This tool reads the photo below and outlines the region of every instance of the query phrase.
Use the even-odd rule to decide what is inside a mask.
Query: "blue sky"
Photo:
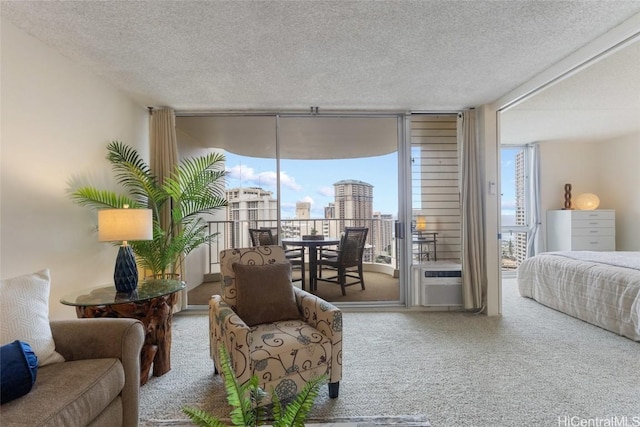
[[[294,218],[296,202],[303,201],[311,202],[311,217],[324,218],[324,207],[334,200],[334,182],[350,179],[359,180],[373,185],[374,204],[373,210],[397,216],[397,194],[398,190],[397,169],[397,154],[393,153],[383,156],[353,159],[325,160],[281,160],[281,184],[282,188],[281,205],[283,218]],[[236,187],[259,187],[273,192],[276,198],[276,159],[251,158],[226,152],[227,186],[231,188]]]
[[[281,164],[281,178],[282,192],[281,205],[283,218],[294,218],[296,202],[303,201],[311,202],[311,216],[317,218],[324,217],[324,207],[334,200],[334,189],[333,184],[341,180],[352,179],[364,181],[374,186],[374,211],[397,216],[398,202],[397,153],[387,155],[367,158],[328,160],[292,160],[282,159]],[[272,192],[276,198],[276,159],[252,158],[226,152],[227,184],[228,188],[239,187],[259,187]],[[519,149],[503,149],[501,155],[502,176],[501,181],[503,226],[508,224],[515,215],[515,155]]]
[[[501,149],[501,192],[502,196],[501,200],[502,220],[502,225],[515,225],[515,207],[516,203],[515,192],[515,154],[523,149],[521,148],[514,148],[512,149]]]

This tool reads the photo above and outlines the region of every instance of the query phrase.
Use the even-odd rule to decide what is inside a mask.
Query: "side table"
[[[418,245],[418,263],[423,262],[424,258],[428,261],[437,261],[437,232],[421,232],[418,237],[414,237],[412,241],[413,245]],[[433,259],[431,259],[429,247],[432,243],[433,247]],[[427,251],[424,250],[423,245],[427,245]],[[429,235],[432,237],[425,237],[422,235]]]
[[[145,329],[145,341],[141,353],[141,362],[140,385],[144,385],[148,380],[152,364],[154,376],[161,376],[171,369],[170,359],[172,310],[177,298],[177,293],[185,288],[185,283],[179,280],[157,279],[141,281],[136,290],[129,293],[117,293],[113,285],[81,290],[61,298],[60,302],[66,305],[75,306],[78,318],[96,318],[100,317],[121,318],[133,318],[142,321]]]

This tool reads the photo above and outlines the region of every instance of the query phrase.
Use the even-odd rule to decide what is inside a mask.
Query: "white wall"
[[[600,199],[600,209],[616,209],[616,250],[628,250],[640,251],[640,177],[640,135],[637,134],[613,141],[605,141],[589,143],[581,142],[558,142],[540,143],[541,165],[541,204],[543,216],[543,228],[546,224],[546,211],[552,209],[561,209],[564,205],[564,183],[571,183],[573,198],[584,192],[595,193]]]
[[[120,140],[138,149],[143,158],[148,158],[148,114],[145,106],[137,105],[129,98],[109,84],[20,30],[3,18],[1,24],[1,126],[0,278],[9,278],[47,268],[51,269],[52,283],[50,302],[50,318],[55,319],[76,317],[73,308],[58,303],[61,296],[80,288],[111,283],[117,249],[106,243],[99,243],[95,232],[96,218],[89,210],[73,204],[67,194],[68,180],[74,176],[89,176],[93,186],[113,176],[105,159],[107,143],[112,140]]]
[[[631,251],[640,251],[640,133],[600,143],[598,160],[603,172],[601,176],[603,188],[599,195],[602,205],[606,204],[616,210],[616,244],[618,250]]]

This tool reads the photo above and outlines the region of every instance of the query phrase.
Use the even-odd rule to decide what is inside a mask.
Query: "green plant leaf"
[[[136,150],[121,142],[113,141],[107,145],[107,159],[110,163],[118,183],[123,186],[128,194],[120,195],[114,192],[88,187],[84,187],[71,192],[70,196],[73,202],[92,209],[115,208],[122,208],[125,204],[132,208],[150,208],[153,214],[153,241],[129,241],[140,266],[151,271],[152,275],[180,272],[182,260],[192,251],[201,245],[210,242],[217,234],[209,232],[207,224],[201,216],[227,206],[224,184],[224,156],[219,153],[211,153],[198,157],[181,161],[161,185],[147,163],[142,160]],[[169,202],[171,204],[169,224],[163,228],[160,219],[160,213]]]
[[[226,427],[226,425],[219,420],[208,413],[202,410],[196,408],[190,407],[182,407],[182,412],[189,416],[190,419],[197,425],[203,427]]]
[[[258,387],[258,382],[257,377],[253,377],[246,383],[242,386],[239,385],[231,364],[231,360],[225,348],[221,346],[219,350],[221,367],[222,375],[223,373],[225,387],[227,391],[227,401],[233,408],[230,414],[231,420],[235,426],[246,426],[250,427],[256,425],[256,420],[252,410],[251,400],[247,391],[249,387]]]
[[[124,195],[119,195],[112,191],[101,190],[90,187],[82,187],[72,192],[70,196],[73,201],[81,206],[87,206],[94,209],[115,208],[121,208],[125,205],[128,205],[132,208],[137,208],[139,207],[135,201],[129,197]]]
[[[273,423],[273,427],[303,427],[306,419],[310,411],[319,392],[319,386],[327,381],[327,376],[325,375],[313,379],[306,383],[302,390],[296,395],[292,401],[287,404],[280,419]]]

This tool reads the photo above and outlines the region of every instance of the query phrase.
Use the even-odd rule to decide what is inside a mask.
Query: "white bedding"
[[[517,271],[517,279],[519,291],[522,296],[532,298],[541,303],[575,317],[640,342],[640,252],[605,252],[577,251],[575,252],[547,252],[529,258],[522,262]]]

